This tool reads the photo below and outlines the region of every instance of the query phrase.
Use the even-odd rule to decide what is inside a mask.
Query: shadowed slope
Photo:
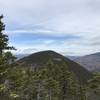
[[[79,57],[76,59],[74,59],[74,61],[82,65],[83,66],[85,66],[83,67],[90,71],[100,71],[100,53],[94,53],[96,54],[92,54],[81,57]]]

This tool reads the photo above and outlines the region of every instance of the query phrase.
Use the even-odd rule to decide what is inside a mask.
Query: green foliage
[[[93,78],[90,80],[89,81],[89,88],[96,94],[100,96],[100,73],[98,72],[99,73],[95,73]]]

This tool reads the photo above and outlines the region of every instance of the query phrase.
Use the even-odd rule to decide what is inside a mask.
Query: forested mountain
[[[26,66],[37,67],[41,66],[40,67],[44,65],[45,64],[50,60],[51,60],[56,64],[60,65],[60,63],[63,59],[65,61],[67,66],[68,66],[69,70],[76,74],[76,75],[80,81],[84,82],[89,79],[92,75],[91,73],[84,68],[78,64],[61,55],[62,54],[59,54],[53,51],[41,51],[43,52],[38,52],[30,55],[19,60],[18,63],[22,64],[20,65],[22,66]]]

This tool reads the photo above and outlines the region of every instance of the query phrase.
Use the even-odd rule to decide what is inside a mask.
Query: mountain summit
[[[78,79],[84,83],[86,81],[92,76],[91,73],[81,66],[73,61],[65,57],[60,54],[50,50],[48,51],[43,51],[35,53],[23,58],[18,61],[21,65],[21,66],[25,66],[38,67],[42,66],[48,62],[48,60],[51,60],[55,63],[59,65],[60,68],[60,63],[62,60],[63,59],[66,63],[66,64],[71,72],[73,72],[78,78]]]

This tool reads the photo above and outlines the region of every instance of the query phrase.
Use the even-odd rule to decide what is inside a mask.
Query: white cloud
[[[56,50],[60,52],[62,51],[64,52],[68,52],[70,51],[74,53],[75,54],[84,54],[100,51],[100,40],[96,38],[100,36],[100,0],[19,0],[0,0],[0,12],[4,14],[5,16],[4,21],[5,19],[6,26],[6,30],[9,36],[10,32],[12,35],[24,33],[30,33],[43,34],[55,36],[60,35],[58,36],[73,35],[80,36],[80,39],[78,39],[70,41],[63,41],[60,48],[58,45],[55,45],[53,44],[48,47],[46,44],[51,43],[46,40],[44,40],[44,43],[37,46],[34,46],[39,50],[41,50],[41,48],[46,49],[51,49]],[[22,49],[24,50],[25,49],[30,48],[30,46],[28,47],[24,45]],[[21,47],[19,43],[15,45],[19,48]],[[60,40],[59,43],[61,43]]]

